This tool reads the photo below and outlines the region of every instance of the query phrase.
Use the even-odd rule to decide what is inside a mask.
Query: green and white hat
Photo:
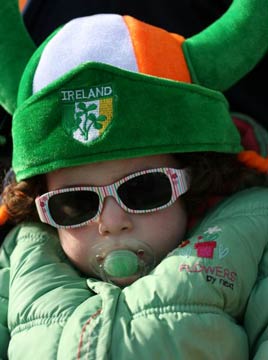
[[[113,14],[102,14],[74,19],[56,31],[34,52],[29,62],[27,58],[33,51],[33,46],[25,30],[20,32],[22,39],[16,45],[19,53],[20,45],[25,47],[21,63],[6,70],[5,77],[0,74],[0,101],[9,112],[14,114],[12,127],[13,141],[13,167],[18,181],[60,168],[100,161],[157,154],[208,151],[239,153],[242,149],[238,132],[230,117],[227,101],[221,93],[250,71],[266,52],[268,45],[268,0],[236,0],[222,17],[202,32],[188,39],[140,21],[132,17]],[[1,51],[0,63],[8,63],[17,54]],[[14,101],[18,89],[13,85],[20,78],[17,105]],[[10,45],[15,38],[11,33],[11,38],[2,47]],[[8,76],[15,81],[4,84]]]

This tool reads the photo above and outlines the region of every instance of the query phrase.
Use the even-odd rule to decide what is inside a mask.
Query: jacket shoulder
[[[211,220],[217,218],[230,217],[241,216],[268,215],[268,188],[255,187],[238,192],[223,201],[214,208],[205,216],[204,221]]]

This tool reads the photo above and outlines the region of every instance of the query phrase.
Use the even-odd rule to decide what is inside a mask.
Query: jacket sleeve
[[[74,344],[71,351],[76,351],[81,336],[83,320],[79,321],[78,312],[82,317],[89,317],[88,309],[84,310],[88,299],[95,301],[94,293],[87,287],[87,279],[72,266],[63,251],[56,230],[46,225],[39,223],[23,223],[13,229],[8,236],[15,244],[10,259],[9,299],[8,310],[8,326],[11,336],[9,341],[8,354],[10,359],[21,359],[20,354],[23,354],[23,359],[34,359],[38,353],[38,358],[55,359],[68,359],[73,358],[71,353],[66,357],[61,356],[57,348],[66,347],[69,343]],[[67,326],[73,320],[78,326]],[[69,336],[71,327],[75,336]]]
[[[268,244],[265,249],[263,254],[262,259],[259,265],[259,269],[258,278],[250,296],[245,314],[244,323],[245,328],[247,332],[249,338],[250,348],[252,352],[251,358],[255,360],[260,360],[267,359],[268,355]]]
[[[217,220],[220,225],[221,218],[225,223],[225,229],[222,233],[226,233],[227,236],[222,243],[218,245],[219,254],[222,260],[226,260],[225,267],[228,268],[232,265],[236,274],[236,286],[239,290],[237,300],[238,307],[236,308],[232,305],[231,310],[236,309],[235,313],[238,323],[242,325],[247,334],[249,349],[249,359],[260,360],[268,359],[268,254],[268,206],[267,189],[262,190],[255,188],[237,195],[237,199],[226,203],[226,206],[221,208],[217,214],[212,215],[212,221]],[[224,251],[228,249],[229,255]]]
[[[0,250],[0,359],[7,359],[7,351],[10,338],[7,322],[8,307],[9,291],[10,267],[10,254],[12,253],[14,246],[14,239],[7,237],[4,242]]]
[[[236,312],[238,320],[246,331],[249,347],[249,359],[260,360],[268,359],[268,220],[268,206],[267,189],[262,190],[255,188],[237,195],[237,199],[227,205],[217,215],[219,220],[225,218],[227,234],[228,238],[219,247],[219,254],[224,255],[223,247],[228,247],[231,261],[236,273],[236,282],[240,290],[238,295],[239,305]],[[226,259],[226,269],[230,264],[227,255],[222,260]]]

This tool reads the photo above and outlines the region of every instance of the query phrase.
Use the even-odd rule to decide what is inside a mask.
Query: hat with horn
[[[157,154],[208,151],[239,153],[242,149],[238,132],[230,117],[227,101],[221,93],[250,71],[265,53],[268,47],[268,0],[235,0],[223,16],[202,32],[188,39],[140,21],[132,17],[113,14],[101,14],[74,19],[54,32],[34,53],[25,68],[26,58],[34,49],[25,30],[13,32],[2,47],[13,47],[15,53],[1,51],[0,64],[8,63],[5,75],[0,75],[1,91],[1,100],[6,109],[12,112],[18,81],[21,77],[16,108],[13,119],[13,166],[17,181],[60,168],[100,161]],[[12,79],[14,84],[5,87],[5,79]],[[24,57],[17,56],[24,45]]]

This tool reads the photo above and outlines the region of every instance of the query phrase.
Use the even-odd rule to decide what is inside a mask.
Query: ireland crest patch
[[[60,100],[63,106],[63,126],[68,135],[71,136],[76,140],[82,143],[86,144],[90,143],[94,140],[100,138],[112,120],[113,114],[113,89],[111,84],[101,85],[92,87],[75,89],[65,89],[60,91]]]

